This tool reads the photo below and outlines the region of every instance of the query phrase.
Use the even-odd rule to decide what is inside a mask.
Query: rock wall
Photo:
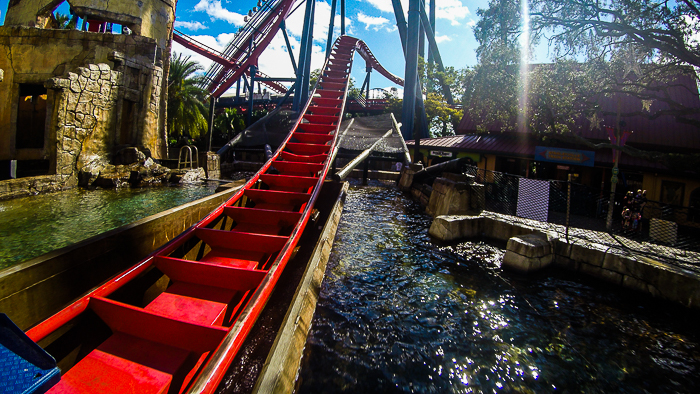
[[[540,229],[522,222],[518,218],[485,212],[478,216],[440,216],[435,218],[429,231],[430,235],[442,241],[448,242],[473,237],[482,237],[509,242],[516,238],[529,240],[533,251],[541,246],[543,250],[536,254],[521,252],[517,254],[530,258],[540,259],[538,264],[520,271],[535,270],[550,263],[600,279],[615,285],[643,292],[653,296],[673,301],[689,307],[700,308],[700,273],[686,269],[682,265],[671,265],[640,255],[632,255],[628,251],[579,238],[570,238],[568,242],[560,233]],[[514,240],[508,249],[515,251],[521,249]],[[543,243],[534,244],[533,239],[541,239]],[[544,242],[549,245],[549,249],[545,250]],[[511,254],[510,258],[516,259],[519,257]]]
[[[474,177],[462,174],[443,173],[442,177],[437,178],[433,183],[429,201],[426,208],[426,212],[432,216],[476,213],[477,214],[483,210],[484,202],[483,185],[474,183]]]
[[[156,42],[146,37],[94,33],[71,30],[50,30],[22,27],[0,27],[0,69],[4,69],[4,79],[0,84],[0,101],[10,104],[0,107],[0,160],[34,160],[50,161],[49,177],[36,180],[15,180],[11,186],[3,186],[4,181],[0,181],[0,198],[14,196],[23,185],[34,184],[34,190],[45,190],[35,182],[50,179],[53,185],[50,189],[73,187],[78,171],[103,166],[110,162],[114,154],[125,146],[134,146],[156,159],[167,156],[163,116],[164,108],[163,86],[166,82],[163,69],[156,58]],[[21,86],[46,87],[47,116],[43,148],[27,149],[17,147],[16,140],[23,129],[17,118]]]

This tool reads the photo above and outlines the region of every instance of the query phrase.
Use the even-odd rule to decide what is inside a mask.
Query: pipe
[[[345,178],[351,173],[353,169],[368,157],[371,153],[382,141],[393,133],[393,128],[392,130],[387,131],[384,135],[372,144],[369,148],[365,150],[359,155],[345,166],[342,169],[332,176],[334,181],[339,182]]]
[[[229,141],[221,148],[216,152],[219,156],[223,155],[230,149],[240,142],[243,138],[246,132],[260,123],[265,123],[269,121],[270,117],[274,116],[284,108],[278,107],[271,111],[264,117],[255,122],[254,124],[246,128],[246,130],[242,131]]]
[[[434,176],[443,172],[461,172],[461,165],[466,162],[471,158],[468,157],[462,157],[464,158],[455,159],[445,162],[428,167],[414,174],[413,178],[413,182],[420,182],[429,177]]]
[[[403,163],[405,165],[411,163],[411,159],[410,152],[401,133],[400,129],[400,125],[397,123],[393,113],[390,112],[390,117],[391,117],[394,128],[397,132],[401,138],[402,147],[404,152],[405,156]]]

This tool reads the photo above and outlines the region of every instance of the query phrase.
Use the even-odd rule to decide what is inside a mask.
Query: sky
[[[403,78],[405,71],[405,65],[391,0],[346,0],[346,33],[365,41],[379,62],[392,73]],[[214,48],[223,48],[243,21],[243,16],[257,4],[257,0],[179,0],[176,15],[176,29]],[[436,27],[436,37],[444,64],[459,69],[476,63],[475,50],[477,45],[471,28],[476,22],[476,8],[487,6],[489,0],[437,0]],[[260,70],[273,77],[293,77],[293,70],[281,31],[273,40],[259,60]],[[314,27],[314,41],[311,70],[322,68],[331,12],[331,0],[317,0]],[[300,43],[305,6],[301,5],[286,21],[295,59],[298,59],[298,47]],[[365,78],[364,61],[356,55],[352,74],[359,88]],[[395,85],[374,71],[370,78],[370,88],[386,88]],[[189,54],[208,67],[209,61],[177,45],[172,50]],[[334,38],[340,34],[339,0],[335,21]],[[404,11],[408,10],[408,0],[402,0]],[[300,0],[295,5],[301,4]]]
[[[403,78],[405,71],[405,65],[391,0],[346,0],[346,33],[365,41],[379,62],[392,73]],[[244,15],[257,4],[258,0],[178,0],[176,12],[176,29],[213,48],[222,50],[244,22]],[[477,20],[477,8],[487,8],[489,0],[437,0],[436,37],[444,65],[459,69],[476,64],[475,52],[477,45],[472,30]],[[282,34],[280,31],[259,59],[260,70],[271,77],[290,77],[294,75]],[[312,61],[312,70],[322,68],[331,12],[331,0],[317,0]],[[305,8],[302,4],[286,21],[294,56],[297,60]],[[358,88],[365,78],[364,61],[356,55],[352,75]],[[190,55],[207,69],[211,61],[186,49],[175,42],[172,52]],[[395,85],[375,72],[370,76],[371,88],[387,88]],[[8,0],[0,0],[0,22],[4,22],[4,15],[7,9]],[[340,32],[339,0],[335,23],[334,39]],[[408,0],[401,0],[405,13],[408,9]],[[297,0],[295,7],[303,1]]]

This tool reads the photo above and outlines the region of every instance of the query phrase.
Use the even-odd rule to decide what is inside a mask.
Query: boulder
[[[146,160],[146,155],[138,150],[138,148],[134,147],[127,147],[118,151],[116,155],[114,160],[115,164],[120,165],[129,165],[135,163],[144,163]]]
[[[552,247],[546,235],[542,234],[527,234],[513,237],[508,240],[506,253],[503,259],[503,267],[524,273],[534,272],[543,268],[552,263],[553,259]]]

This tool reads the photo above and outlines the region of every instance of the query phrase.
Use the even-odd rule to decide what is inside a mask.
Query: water
[[[597,282],[574,273],[551,270],[535,276],[519,276],[500,269],[503,248],[482,242],[468,242],[441,247],[431,242],[427,234],[431,218],[417,205],[392,188],[352,186],[348,196],[300,370],[298,393],[374,393],[397,392],[437,393],[523,393],[564,392],[687,393],[699,391],[700,348],[697,312]]]
[[[214,183],[200,185],[141,188],[128,188],[88,190],[77,188],[65,191],[19,198],[0,202],[0,269],[30,259],[157,213],[213,194],[218,184]]]

